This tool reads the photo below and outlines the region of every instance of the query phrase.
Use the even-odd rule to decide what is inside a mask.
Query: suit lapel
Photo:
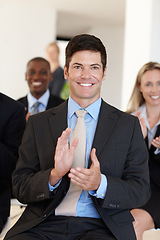
[[[154,138],[159,137],[160,135],[160,124],[159,124],[155,135]],[[153,153],[156,149],[152,144],[149,151]]]
[[[24,104],[27,109],[26,108],[26,113],[28,113],[28,109],[29,105],[28,107],[29,104],[27,98],[27,96],[25,96],[21,102],[22,103]]]
[[[53,108],[50,116],[49,117],[49,122],[53,136],[56,142],[57,142],[57,138],[61,136],[63,129],[64,131],[67,127],[67,110],[68,102],[66,101],[57,107]]]
[[[92,147],[96,148],[96,153],[97,157],[98,157],[107,141],[108,141],[109,137],[112,132],[112,131],[115,126],[117,119],[116,109],[113,108],[103,101],[102,102],[102,103],[100,111],[99,118],[93,142]],[[63,103],[54,109],[53,107],[51,114],[49,118],[49,122],[53,136],[56,142],[57,142],[58,137],[60,137],[62,133],[62,131],[66,129],[67,127],[67,114],[68,100]],[[89,167],[91,163],[91,158],[89,161]]]
[[[115,109],[111,107],[106,103],[103,101],[102,100],[102,105],[100,110],[99,119],[98,121],[96,130],[93,142],[92,148],[96,148],[96,153],[97,157],[98,157],[107,141],[108,141],[110,134],[111,134],[117,120],[117,118],[116,109]],[[91,158],[89,161],[89,167],[91,163]]]
[[[160,135],[160,124],[159,124],[156,132],[155,137],[159,137]]]
[[[51,107],[51,96],[50,94],[46,108],[46,110],[47,110],[53,107],[52,105]]]

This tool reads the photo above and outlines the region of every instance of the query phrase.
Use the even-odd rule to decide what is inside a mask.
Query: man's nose
[[[33,76],[34,79],[39,79],[40,78],[40,74],[37,72],[35,72],[35,74]]]
[[[88,79],[92,76],[91,75],[90,69],[83,68],[85,69],[82,70],[82,74],[81,77],[87,79]]]

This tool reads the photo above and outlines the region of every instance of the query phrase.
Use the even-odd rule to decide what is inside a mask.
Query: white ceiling
[[[80,1],[74,0],[52,0],[57,10],[57,36],[67,38],[69,38],[76,34],[82,33],[86,32],[93,27],[116,27],[124,25],[125,15],[125,4],[126,0],[78,0]]]
[[[31,4],[35,3],[36,4],[46,4],[46,3],[57,10],[57,36],[67,38],[69,38],[77,34],[87,32],[94,27],[113,27],[124,26],[125,14],[125,8],[126,0],[46,0],[48,1],[40,0],[14,0],[15,3],[21,2]],[[0,0],[0,2],[5,2],[8,0]]]

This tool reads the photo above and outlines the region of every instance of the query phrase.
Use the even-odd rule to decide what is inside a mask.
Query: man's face
[[[73,54],[73,55],[69,64],[69,70],[65,66],[64,69],[64,74],[66,79],[68,79],[70,88],[70,92],[71,98],[77,102],[80,106],[84,108],[96,101],[100,96],[100,91],[102,83],[102,80],[106,79],[105,78],[106,68],[103,74],[103,66],[101,60],[101,56],[100,52],[95,52],[87,50],[83,50],[85,51],[79,51]]]
[[[46,62],[42,61],[34,61],[30,62],[27,68],[26,75],[25,74],[26,80],[27,82],[31,93],[35,98],[39,99],[45,92],[47,90],[49,81],[51,81],[52,77],[51,73],[50,72],[49,68]]]

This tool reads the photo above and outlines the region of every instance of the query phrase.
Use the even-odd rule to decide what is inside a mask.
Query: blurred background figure
[[[52,80],[52,75],[50,70],[50,66],[49,62],[45,59],[40,57],[37,57],[32,59],[27,63],[27,67],[26,71],[25,78],[28,84],[29,89],[29,93],[25,96],[17,100],[20,102],[25,106],[26,112],[26,120],[28,120],[29,116],[39,112],[47,110],[60,104],[64,101],[60,98],[51,94],[49,91],[48,86],[49,82]]]
[[[49,89],[52,94],[56,96],[60,97],[64,99],[67,99],[69,95],[69,86],[67,81],[65,80],[64,75],[64,71],[59,62],[59,55],[60,51],[58,46],[56,42],[51,42],[53,43],[48,44],[46,48],[46,57],[50,64],[52,76],[52,79],[49,84]]]
[[[25,111],[23,105],[16,101],[1,93],[0,94],[0,112],[1,116],[0,121],[0,234],[4,226],[10,213],[11,186],[11,177],[12,173],[15,168],[18,157],[18,150],[25,127],[26,122],[25,119]]]
[[[160,228],[160,176],[159,178],[160,172],[160,64],[157,62],[148,62],[140,69],[138,73],[133,91],[130,99],[127,112],[133,114],[139,118],[143,135],[149,152],[149,167],[150,175],[151,193],[151,197],[147,204],[140,209],[135,209],[131,211],[135,219],[134,224],[138,240],[142,240],[142,236],[144,231],[149,229],[156,228]]]

